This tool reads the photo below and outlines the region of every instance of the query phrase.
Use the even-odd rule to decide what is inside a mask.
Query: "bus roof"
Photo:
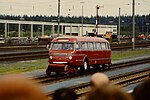
[[[109,43],[106,39],[98,37],[86,37],[72,36],[65,36],[63,37],[58,37],[53,39],[52,42],[88,42],[86,41],[91,42],[105,42]]]

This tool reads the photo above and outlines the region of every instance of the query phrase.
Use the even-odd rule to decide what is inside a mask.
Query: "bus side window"
[[[106,43],[106,47],[108,51],[110,48],[109,49],[109,45],[110,44]]]
[[[85,42],[82,42],[81,45],[81,49],[84,50],[85,50],[86,46]]]
[[[75,50],[80,50],[81,49],[80,44],[81,43],[75,43]]]
[[[67,50],[73,50],[73,44],[67,44]]]
[[[97,50],[101,50],[101,44],[97,42],[96,44],[96,48]]]
[[[106,46],[105,43],[101,43],[102,49],[102,50],[106,50]]]
[[[94,41],[93,44],[94,50],[97,50],[96,45],[96,43]]]
[[[82,42],[81,45],[81,49],[83,50],[87,50],[88,48],[87,47],[87,43],[86,42]]]
[[[106,42],[105,45],[105,50],[108,50],[108,47]]]
[[[84,50],[85,46],[85,44],[83,43],[81,43],[81,49]]]
[[[88,44],[89,43],[85,42],[85,50],[88,50]]]
[[[99,43],[100,46],[100,50],[102,50],[102,43]]]
[[[94,49],[93,44],[94,43],[90,42],[88,44],[88,48],[89,50],[93,50]]]

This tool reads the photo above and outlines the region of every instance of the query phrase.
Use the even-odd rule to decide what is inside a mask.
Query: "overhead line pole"
[[[83,6],[84,2],[80,2],[82,5],[82,22],[81,20],[82,26],[82,37],[83,35]]]
[[[58,0],[58,17],[57,22],[58,20],[58,25],[57,36],[59,36],[60,30],[60,0]]]
[[[133,22],[133,33],[132,36],[133,34],[132,39],[132,48],[134,51],[135,47],[135,0],[133,0],[132,8],[132,12]]]
[[[98,20],[99,22],[98,18],[99,20],[98,16],[99,18],[98,14],[99,6],[97,4],[96,9],[96,37],[98,34]]]
[[[120,44],[120,18],[121,8],[119,8],[119,23],[118,27],[119,25],[118,30],[118,40]]]
[[[147,27],[147,29],[146,40],[148,40],[148,39],[149,27],[150,23],[146,23]]]
[[[83,4],[82,6],[82,36],[83,34]]]
[[[97,5],[96,8],[96,36],[98,36],[98,27],[99,19],[98,10],[101,8],[99,7],[103,7],[105,6],[101,6]]]

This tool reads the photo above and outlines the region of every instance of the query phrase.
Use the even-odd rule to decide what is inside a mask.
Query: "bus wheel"
[[[108,64],[108,69],[110,69],[111,65],[112,64]]]
[[[99,65],[95,65],[96,69],[96,71],[100,71],[102,66],[98,64]]]
[[[46,70],[46,75],[49,76],[51,75],[51,72],[49,66]]]
[[[105,70],[106,65],[104,64],[102,64],[102,70]]]
[[[82,67],[81,68],[82,73],[83,71],[87,71],[88,69],[88,64],[87,60],[85,60]]]

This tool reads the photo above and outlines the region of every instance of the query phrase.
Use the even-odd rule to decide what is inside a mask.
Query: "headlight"
[[[70,61],[72,58],[72,56],[67,57],[69,58]]]
[[[52,56],[48,57],[51,59],[52,59]]]

